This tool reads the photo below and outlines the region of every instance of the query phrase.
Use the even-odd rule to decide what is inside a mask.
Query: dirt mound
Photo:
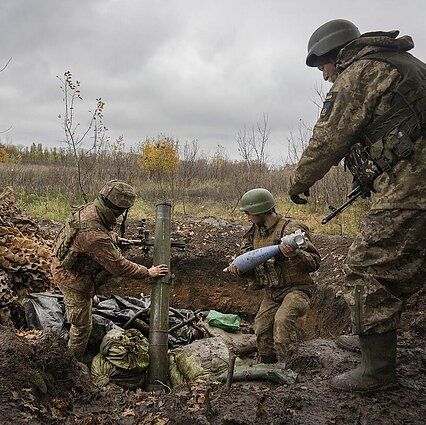
[[[50,246],[51,242],[35,221],[25,216],[17,206],[13,190],[8,186],[0,195],[0,324],[9,324],[13,321],[15,325],[20,326],[20,306],[17,301],[30,292],[43,291],[51,286],[51,276],[50,272],[51,256]]]
[[[68,351],[64,340],[53,332],[31,331],[18,333],[9,327],[0,326],[0,404],[2,408],[2,423],[46,423],[53,419],[60,419],[68,415],[74,403],[82,400],[88,401],[95,395],[96,391],[90,380],[89,374],[82,369]]]

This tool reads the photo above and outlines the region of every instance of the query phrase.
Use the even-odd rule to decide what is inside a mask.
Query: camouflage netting
[[[29,218],[22,214],[21,210],[17,207],[15,195],[12,188],[6,187],[0,195],[0,324],[11,324],[11,312],[19,306],[18,301],[28,293],[43,291],[52,286],[50,270],[51,260],[51,241],[45,239],[42,232],[37,224]]]

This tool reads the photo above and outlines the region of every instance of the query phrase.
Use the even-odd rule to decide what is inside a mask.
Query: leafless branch
[[[100,98],[96,99],[97,103],[95,109],[91,111],[88,123],[84,130],[79,134],[80,122],[75,122],[75,106],[77,100],[82,100],[80,89],[80,83],[78,80],[74,81],[70,71],[65,71],[63,78],[57,77],[61,83],[60,87],[63,93],[64,109],[64,117],[58,116],[63,119],[63,125],[65,136],[65,142],[73,155],[77,172],[78,186],[85,202],[87,202],[87,196],[84,189],[85,183],[90,173],[94,168],[98,154],[103,144],[108,140],[107,129],[103,123],[103,110],[106,103]],[[85,150],[84,145],[90,132],[93,133],[91,145]],[[84,177],[82,171],[84,159],[89,157],[92,159],[85,166],[85,174]]]
[[[4,66],[0,69],[0,73],[4,71],[7,67],[8,66],[12,59],[12,58],[11,56]]]
[[[6,133],[12,129],[12,124],[8,129],[0,131],[0,134],[2,134]]]

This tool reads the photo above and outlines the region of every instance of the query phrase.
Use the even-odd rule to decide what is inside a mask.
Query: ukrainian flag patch
[[[338,92],[330,92],[328,93],[327,93],[323,103],[323,105],[322,109],[320,113],[319,121],[326,121],[331,113],[337,93]]]

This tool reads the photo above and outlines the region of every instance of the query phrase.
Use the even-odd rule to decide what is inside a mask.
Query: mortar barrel
[[[149,391],[163,390],[165,386],[160,383],[166,384],[168,377],[168,339],[169,317],[170,281],[170,271],[166,276],[153,279],[151,283],[151,300],[150,321],[149,344],[149,365],[147,385]],[[168,203],[157,204],[153,260],[154,265],[166,264],[170,268],[170,256],[171,246],[170,237],[171,215],[171,205]]]

